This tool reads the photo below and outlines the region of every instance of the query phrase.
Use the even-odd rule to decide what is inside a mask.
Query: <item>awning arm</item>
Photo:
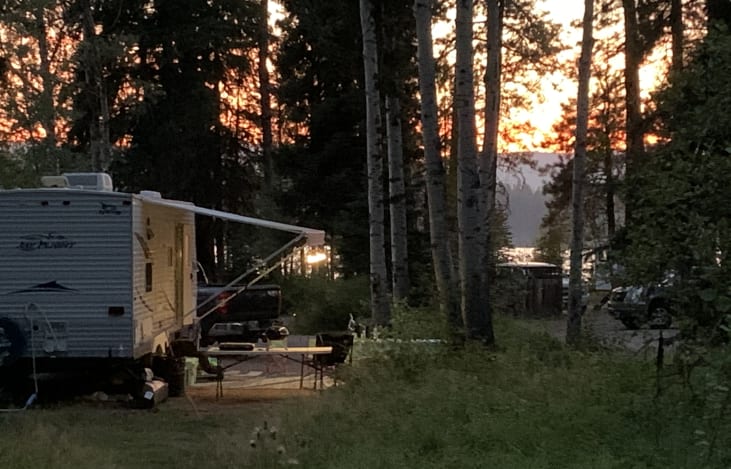
[[[166,199],[156,196],[149,195],[145,193],[140,193],[137,197],[146,202],[192,212],[196,214],[232,221],[245,224],[303,235],[308,246],[322,246],[325,242],[325,231],[267,220],[243,216],[228,212],[200,207],[188,202]]]
[[[275,259],[279,259],[276,263],[266,268],[264,272],[259,275],[253,280],[243,285],[238,286],[235,292],[219,303],[217,303],[196,319],[199,321],[230,301],[239,294],[244,291],[276,268],[282,262],[282,253],[289,250],[302,243],[306,235],[301,234],[273,252],[266,258],[256,266],[251,268],[228,283],[224,286],[220,287],[220,291],[212,295],[196,306],[193,313],[204,306],[208,305],[215,300],[220,292],[232,287],[250,275],[258,271],[263,266],[269,265]]]

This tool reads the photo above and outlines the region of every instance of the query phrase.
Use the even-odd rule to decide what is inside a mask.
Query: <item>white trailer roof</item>
[[[149,203],[191,211],[197,214],[255,226],[299,234],[305,236],[307,246],[320,246],[324,244],[325,240],[325,231],[261,219],[244,216],[228,212],[200,207],[188,202],[174,200],[161,198],[156,194],[154,195],[143,192],[134,196]]]

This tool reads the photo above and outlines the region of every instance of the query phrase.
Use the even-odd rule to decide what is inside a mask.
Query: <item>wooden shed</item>
[[[513,262],[497,264],[496,295],[496,308],[513,315],[524,317],[548,317],[561,315],[562,309],[562,272],[560,267],[553,264],[538,262]]]

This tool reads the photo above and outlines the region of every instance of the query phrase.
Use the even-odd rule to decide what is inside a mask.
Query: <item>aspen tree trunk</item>
[[[389,177],[389,204],[391,244],[392,286],[392,293],[394,300],[405,300],[408,295],[410,286],[408,264],[407,220],[406,209],[406,196],[403,161],[403,146],[400,99],[389,94],[386,98],[387,141]]]
[[[269,35],[268,26],[269,14],[268,10],[269,0],[261,0],[259,35],[258,68],[260,95],[261,118],[262,140],[262,150],[264,173],[264,185],[267,190],[271,189],[273,174],[272,149],[273,143],[271,101],[271,95],[267,62],[269,54]]]
[[[481,176],[486,188],[486,203],[487,207],[486,218],[488,226],[494,217],[496,186],[496,178],[498,154],[497,145],[499,126],[501,94],[501,77],[502,69],[501,58],[504,2],[500,0],[487,0],[487,19],[488,23],[487,40],[487,64],[485,78],[486,99],[485,124],[483,151],[481,159]]]
[[[433,43],[431,27],[433,0],[415,0],[414,8],[416,24],[419,88],[421,99],[421,119],[426,167],[426,185],[429,221],[431,253],[440,306],[447,319],[450,332],[456,337],[462,329],[456,278],[452,275],[453,269],[450,252],[447,219],[446,174],[441,155],[441,144],[438,128],[438,113],[436,97],[436,65],[433,53]]]
[[[575,344],[579,339],[581,334],[582,306],[582,261],[583,239],[583,190],[585,183],[585,167],[589,110],[589,88],[593,42],[593,18],[594,0],[585,0],[585,9],[583,21],[583,31],[581,55],[579,63],[579,71],[575,152],[573,164],[572,195],[572,230],[570,264],[569,302],[567,324],[566,343]]]
[[[373,15],[373,5],[371,0],[360,0],[360,14],[363,43],[364,81],[366,108],[366,135],[368,182],[370,261],[370,290],[372,319],[376,325],[387,325],[390,320],[390,305],[388,297],[384,226],[383,159],[381,144],[382,121],[380,109],[380,98],[378,88],[378,68],[377,45],[375,22]]]
[[[484,212],[483,216],[484,244],[484,255],[482,268],[483,274],[483,301],[486,305],[487,311],[486,321],[490,331],[490,342],[494,341],[492,329],[492,307],[491,303],[493,282],[490,277],[494,274],[495,254],[496,247],[492,235],[495,223],[495,213],[498,151],[497,147],[500,113],[501,91],[501,59],[504,1],[500,0],[487,0],[487,19],[488,23],[487,40],[487,60],[485,77],[486,101],[484,138],[482,154],[480,160],[480,178],[483,188]]]
[[[456,73],[455,104],[458,120],[458,226],[462,313],[466,338],[489,342],[491,333],[487,319],[486,305],[482,300],[481,288],[483,251],[482,217],[480,215],[480,187],[476,146],[473,65],[473,0],[457,0],[456,13]]]

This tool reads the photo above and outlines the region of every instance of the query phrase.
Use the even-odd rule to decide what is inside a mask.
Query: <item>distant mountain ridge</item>
[[[543,193],[543,186],[552,179],[549,172],[541,171],[547,167],[554,165],[561,161],[559,155],[552,153],[537,153],[532,154],[532,159],[535,163],[535,169],[528,164],[519,164],[506,170],[505,166],[498,168],[497,178],[507,189],[507,200],[501,200],[508,205],[508,224],[511,231],[513,244],[517,247],[534,247],[537,240],[541,221],[547,210],[545,203],[547,198]]]

